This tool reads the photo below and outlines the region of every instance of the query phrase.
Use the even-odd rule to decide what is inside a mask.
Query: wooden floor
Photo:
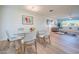
[[[64,52],[67,53],[77,53],[75,54],[79,53],[79,37],[77,36],[68,35],[64,34],[66,35],[57,34],[53,35],[55,33],[52,33],[52,45],[55,45],[53,46],[60,48],[63,52],[64,50],[63,54]]]
[[[42,53],[51,54],[78,54],[79,52],[79,37],[68,35],[61,33],[53,33],[55,32],[51,33],[51,44],[49,46],[48,44],[46,48],[39,44],[38,45],[38,53]]]
[[[51,44],[47,43],[45,47],[44,44],[40,43],[39,42],[37,43],[37,54],[78,54],[79,53],[79,37],[68,35],[62,33],[55,33],[53,32],[51,33]],[[26,53],[28,52],[29,53],[28,51],[30,50],[30,51],[32,51],[32,52],[30,52],[31,53],[34,54],[34,48],[32,48],[32,47],[35,47],[33,46],[27,49]],[[13,49],[13,48],[12,48]],[[32,49],[31,48],[32,48]],[[31,50],[30,49],[31,49]],[[13,51],[13,50],[12,51]],[[15,51],[15,50],[14,51]],[[1,53],[1,52],[0,53]]]

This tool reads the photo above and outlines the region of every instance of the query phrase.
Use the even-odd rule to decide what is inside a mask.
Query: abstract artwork
[[[33,23],[33,17],[31,16],[27,16],[23,15],[22,18],[22,24],[27,25],[32,25]]]
[[[47,19],[47,25],[48,25],[52,24],[53,20]]]

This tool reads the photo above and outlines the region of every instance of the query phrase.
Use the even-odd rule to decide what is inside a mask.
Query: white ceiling
[[[41,15],[47,16],[50,15],[48,16],[52,15],[61,16],[65,16],[63,15],[67,16],[70,15],[68,16],[75,15],[79,15],[79,6],[77,5],[36,5],[41,9],[37,12],[35,12]],[[12,7],[12,5],[8,5],[12,8],[15,8],[24,9],[26,12],[27,9],[23,6],[25,5],[15,5]],[[49,12],[49,10],[53,10],[53,12]],[[27,11],[34,12],[30,10],[29,10]],[[27,4],[26,6],[28,6]],[[7,6],[7,5],[6,4],[6,6]]]
[[[54,15],[78,15],[79,13],[79,6],[75,5],[39,5],[38,7],[41,9],[36,13],[38,13],[42,15],[49,15],[53,14]],[[53,12],[49,12],[49,10],[53,10]]]

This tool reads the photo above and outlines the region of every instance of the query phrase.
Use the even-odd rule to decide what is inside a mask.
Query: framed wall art
[[[27,16],[23,15],[22,18],[22,24],[27,25],[32,25],[33,23],[33,16]]]

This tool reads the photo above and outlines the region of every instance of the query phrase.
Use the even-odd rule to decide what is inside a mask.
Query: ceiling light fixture
[[[39,6],[32,5],[34,6],[26,6],[26,9],[32,11],[37,12],[41,9],[40,8]]]
[[[49,10],[49,12],[53,12],[53,10]]]

